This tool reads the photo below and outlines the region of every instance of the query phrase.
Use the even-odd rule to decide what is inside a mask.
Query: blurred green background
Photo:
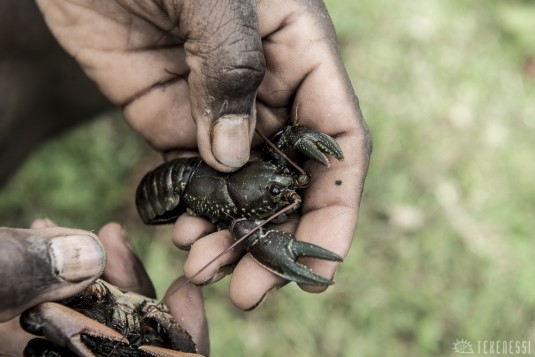
[[[362,205],[360,222],[352,249],[336,278],[337,284],[321,295],[305,294],[292,284],[272,296],[254,312],[241,312],[228,301],[228,278],[205,290],[213,356],[456,356],[452,348],[455,341],[466,338],[476,349],[478,340],[530,340],[535,352],[535,1],[327,0],[327,4],[336,26],[343,56],[374,138],[374,151]],[[117,115],[106,115],[41,147],[0,193],[0,224],[26,227],[36,217],[47,216],[61,225],[96,230],[111,218],[125,224],[161,295],[167,286],[180,272],[185,253],[170,248],[169,227],[149,228],[139,225],[133,206],[134,189],[141,176],[159,160]]]

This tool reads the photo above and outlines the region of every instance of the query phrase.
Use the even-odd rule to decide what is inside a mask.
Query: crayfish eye
[[[280,194],[282,190],[281,189],[278,185],[272,185],[270,189],[270,193],[273,195],[278,195]]]

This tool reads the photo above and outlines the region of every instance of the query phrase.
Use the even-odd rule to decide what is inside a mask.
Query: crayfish
[[[101,280],[98,280],[76,295],[57,303],[49,302],[38,305],[24,312],[20,319],[21,326],[27,331],[33,334],[46,337],[46,340],[37,338],[30,341],[24,351],[24,356],[45,356],[49,357],[66,356],[107,356],[162,357],[189,357],[198,356],[196,346],[188,332],[179,325],[167,311],[166,306],[151,299],[131,292],[126,292]]]
[[[204,217],[222,228],[229,228],[234,236],[261,266],[289,281],[312,285],[328,285],[334,282],[313,272],[304,265],[297,262],[298,257],[308,257],[334,261],[343,261],[340,256],[314,244],[297,241],[292,234],[275,230],[265,231],[262,227],[270,221],[278,223],[283,221],[300,208],[301,200],[297,190],[306,187],[310,180],[308,175],[283,154],[289,149],[295,149],[308,157],[325,165],[330,165],[325,153],[331,155],[339,160],[343,160],[343,154],[335,139],[306,126],[296,124],[285,128],[274,136],[273,142],[267,141],[269,145],[260,151],[251,154],[251,159],[239,170],[233,173],[223,173],[215,171],[199,158],[179,158],[164,163],[145,175],[138,186],[136,194],[136,207],[143,222],[147,224],[159,224],[172,223],[184,212]]]

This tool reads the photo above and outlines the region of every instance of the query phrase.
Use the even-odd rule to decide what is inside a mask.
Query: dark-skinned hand
[[[118,223],[109,223],[102,228],[97,236],[87,231],[58,227],[48,219],[40,219],[35,221],[30,229],[0,228],[0,279],[3,283],[0,287],[0,355],[20,356],[28,341],[36,337],[23,331],[19,324],[18,314],[30,307],[43,302],[60,300],[73,295],[82,290],[99,277],[119,287],[151,297],[155,297],[155,291],[141,263],[133,251],[129,239]],[[164,300],[170,309],[171,314],[190,332],[201,353],[208,356],[209,350],[208,333],[201,288],[190,283],[177,291],[177,286],[182,286],[185,278],[179,278],[171,285]]]
[[[228,172],[236,170],[248,160],[251,144],[260,141],[253,136],[255,127],[268,137],[293,120],[335,137],[346,157],[341,163],[333,159],[329,168],[313,162],[304,163],[313,180],[303,196],[302,216],[287,229],[295,230],[297,239],[320,245],[342,256],[347,254],[356,228],[359,206],[371,150],[371,140],[356,98],[339,53],[333,24],[322,1],[274,0],[162,0],[158,1],[126,0],[37,0],[50,29],[60,43],[79,63],[85,72],[111,101],[122,108],[127,121],[157,149],[174,156],[197,151],[208,164],[221,171]],[[174,242],[181,247],[192,246],[185,267],[185,276],[191,276],[233,241],[227,230],[216,232],[211,224],[197,217],[183,216],[178,219],[174,232]],[[257,306],[270,291],[283,284],[282,280],[259,266],[247,254],[236,266],[231,280],[230,295],[233,302],[243,310]],[[227,254],[194,279],[195,283],[214,282],[224,275],[217,270],[239,259],[236,254]],[[314,271],[329,278],[335,274],[337,263],[316,260],[308,262]],[[323,291],[326,287],[301,286],[308,291]]]

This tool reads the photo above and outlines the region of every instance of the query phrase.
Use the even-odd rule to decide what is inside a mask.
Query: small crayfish
[[[306,187],[309,182],[309,177],[301,168],[291,168],[292,162],[284,155],[283,151],[295,149],[312,159],[326,165],[330,164],[325,154],[333,155],[337,160],[343,160],[343,155],[338,143],[331,137],[301,124],[287,127],[274,136],[271,148],[267,147],[259,153],[253,153],[250,160],[239,170],[233,173],[219,173],[207,165],[199,158],[180,158],[166,162],[146,174],[139,184],[136,194],[136,207],[141,218],[145,224],[159,224],[172,223],[185,211],[207,218],[213,223],[230,229],[234,236],[261,266],[289,281],[313,285],[328,285],[334,282],[313,272],[304,265],[297,262],[298,257],[309,257],[334,261],[343,261],[340,256],[314,244],[297,241],[292,234],[275,230],[263,231],[262,226],[268,222],[281,222],[300,208],[301,198],[296,190]]]
[[[44,336],[47,340],[38,338],[30,341],[24,351],[24,356],[45,356],[49,357],[66,356],[108,356],[163,357],[184,357],[203,356],[196,354],[197,348],[189,333],[178,324],[168,312],[165,305],[149,298],[130,292],[126,292],[101,280],[98,280],[76,295],[57,303],[51,302],[43,303],[24,312],[20,319],[21,326],[27,331],[35,335]]]

